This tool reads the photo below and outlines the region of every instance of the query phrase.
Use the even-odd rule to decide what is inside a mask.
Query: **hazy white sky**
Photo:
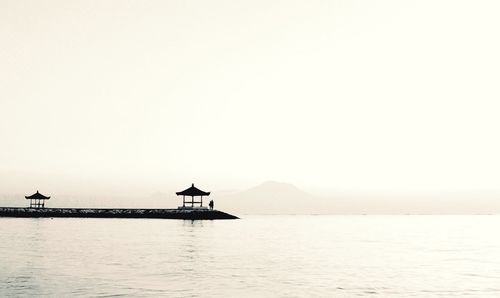
[[[500,189],[500,144],[498,133],[500,126],[500,38],[500,3],[496,1],[389,1],[233,1],[0,1],[0,157],[1,191],[12,191],[69,187],[65,179],[81,181],[75,184],[85,188],[97,183],[109,191],[117,188],[156,191],[172,186],[182,188],[194,181],[213,190],[246,187],[270,179],[293,183],[307,190],[326,193],[339,189],[370,190],[427,190]]]

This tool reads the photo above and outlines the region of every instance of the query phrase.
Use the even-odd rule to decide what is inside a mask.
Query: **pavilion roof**
[[[49,197],[43,195],[38,192],[38,189],[37,192],[34,194],[30,196],[25,196],[26,199],[33,199],[46,200],[50,199],[50,195]]]
[[[210,192],[206,192],[199,189],[194,186],[194,184],[192,184],[192,186],[180,192],[176,192],[177,195],[188,196],[206,196],[210,195]]]

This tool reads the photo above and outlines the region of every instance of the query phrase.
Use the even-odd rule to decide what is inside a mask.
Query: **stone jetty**
[[[48,218],[65,217],[90,218],[143,218],[172,219],[195,220],[210,220],[233,219],[239,219],[236,216],[216,210],[211,210],[203,208],[190,208],[164,209],[105,209],[83,208],[28,208],[6,207],[0,207],[0,217]]]

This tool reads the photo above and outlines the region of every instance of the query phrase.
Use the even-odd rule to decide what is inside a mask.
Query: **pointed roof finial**
[[[192,196],[206,196],[210,195],[210,192],[206,192],[199,189],[194,186],[194,184],[193,182],[191,187],[180,192],[176,192],[177,195]]]
[[[50,199],[50,195],[49,197],[44,196],[43,194],[39,193],[38,189],[37,192],[34,194],[30,196],[25,196],[26,199],[31,199],[46,200]]]

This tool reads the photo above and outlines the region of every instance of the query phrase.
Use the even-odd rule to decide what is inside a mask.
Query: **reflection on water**
[[[494,228],[500,225],[500,216],[262,216],[233,221],[195,221],[123,219],[24,219],[0,218],[1,233],[0,252],[0,296],[30,296],[38,294],[50,296],[105,296],[114,295],[188,297],[274,297],[379,296],[386,297],[474,295],[472,296],[500,296],[500,240]]]

